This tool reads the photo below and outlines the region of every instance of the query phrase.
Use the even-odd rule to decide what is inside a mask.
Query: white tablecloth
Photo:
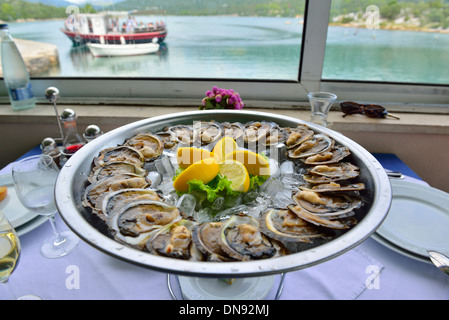
[[[52,234],[50,223],[47,222],[32,231],[20,237],[22,248],[22,254],[18,267],[10,278],[10,283],[17,295],[34,294],[47,299],[172,299],[167,286],[167,275],[162,273],[131,264],[114,258],[81,241],[76,250],[63,258],[55,259],[48,259],[41,256],[39,250],[44,239]],[[356,248],[322,264],[286,274],[284,290],[280,298],[285,300],[302,299],[337,299],[341,300],[352,299],[449,299],[449,278],[431,264],[415,260],[387,248],[370,238]],[[266,299],[273,299],[276,291],[277,281]],[[58,215],[57,222],[61,229],[68,229]],[[0,299],[6,299],[6,291],[0,287]]]

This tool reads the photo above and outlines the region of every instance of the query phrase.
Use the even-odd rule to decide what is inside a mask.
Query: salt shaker
[[[50,155],[58,166],[60,166],[61,162],[61,152],[58,147],[57,144],[53,138],[48,137],[42,140],[41,147],[42,153],[45,154]]]

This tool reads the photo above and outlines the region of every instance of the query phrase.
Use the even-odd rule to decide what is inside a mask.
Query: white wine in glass
[[[9,285],[9,279],[11,275],[15,269],[18,263],[21,252],[21,248],[19,238],[16,233],[14,229],[4,214],[0,211],[0,283],[2,283],[9,295],[9,299],[30,300],[40,300],[40,298],[33,295],[29,295],[17,298],[11,289]]]
[[[60,170],[51,157],[45,154],[24,158],[13,165],[12,172],[15,188],[20,202],[28,209],[40,215],[48,216],[53,230],[53,236],[45,240],[41,248],[41,252],[44,257],[51,258],[58,258],[66,255],[74,250],[79,242],[79,238],[75,234],[70,231],[59,232],[56,225],[54,217],[57,212],[54,195],[55,184]]]

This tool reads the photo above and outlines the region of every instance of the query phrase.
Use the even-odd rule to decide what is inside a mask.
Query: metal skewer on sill
[[[61,124],[58,111],[57,112],[57,108],[56,103],[59,97],[59,89],[58,89],[55,87],[48,87],[45,92],[45,96],[49,101],[53,103],[54,109],[56,116],[57,121],[61,137],[61,142],[65,141],[64,140],[64,135]]]

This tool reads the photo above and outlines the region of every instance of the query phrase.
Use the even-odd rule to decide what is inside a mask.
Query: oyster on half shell
[[[289,205],[286,207],[299,217],[309,222],[318,226],[327,228],[332,229],[342,230],[343,229],[347,229],[351,227],[357,223],[357,221],[355,218],[351,217],[339,219],[331,219],[327,217],[320,216],[304,209],[298,205]]]
[[[347,147],[340,146],[336,146],[331,149],[308,157],[303,161],[307,164],[314,165],[320,165],[336,163],[340,161],[351,154]]]
[[[326,135],[320,134],[315,134],[313,137],[303,142],[299,145],[295,147],[288,150],[288,157],[293,159],[306,158],[326,151],[332,148],[335,142],[331,138]]]
[[[204,121],[198,121],[193,124],[194,136],[194,141],[204,146],[205,145],[216,143],[220,139],[221,139],[224,133],[223,127],[220,123],[213,121],[208,122]]]
[[[314,225],[300,218],[288,209],[269,209],[259,217],[259,220],[262,232],[271,238],[275,239],[283,243],[298,242],[303,242],[310,243],[317,238],[322,238],[327,235]]]
[[[314,131],[310,129],[307,125],[301,124],[300,124],[295,128],[291,129],[286,141],[286,145],[288,149],[293,149],[297,147],[302,143],[307,140],[313,137],[314,133]]]
[[[318,193],[311,191],[300,190],[293,195],[292,198],[295,203],[308,212],[314,213],[320,216],[324,216],[332,218],[338,218],[350,216],[354,214],[353,210],[360,207],[362,204],[362,200],[358,197],[345,194],[328,194]]]
[[[223,250],[230,256],[235,259],[243,261],[270,258],[277,254],[277,250],[273,243],[263,234],[260,231],[258,220],[250,216],[243,214],[235,214],[228,219],[221,228],[220,241]]]
[[[192,231],[195,226],[198,225],[198,222],[191,220],[182,219],[178,221],[168,225],[155,232],[146,243],[146,247],[148,251],[154,254],[178,259],[198,261],[203,261],[203,254],[198,249],[192,239]]]
[[[145,248],[146,242],[154,231],[158,230],[163,227],[181,219],[181,217],[179,209],[164,202],[148,200],[142,200],[140,201],[133,201],[126,205],[119,208],[112,217],[108,219],[107,223],[115,239],[120,242],[126,244],[142,249]]]
[[[135,174],[142,177],[147,177],[148,173],[146,170],[132,163],[124,162],[109,162],[102,166],[98,166],[92,169],[91,173],[88,178],[89,183],[94,183],[108,177],[127,173]]]
[[[162,201],[161,197],[155,190],[138,188],[131,188],[127,189],[123,189],[108,193],[104,194],[103,199],[98,199],[97,204],[102,206],[99,208],[95,208],[102,213],[105,219],[107,219],[114,216],[116,210],[132,201],[149,200],[158,201]]]
[[[161,155],[164,149],[164,144],[162,140],[159,136],[146,132],[140,133],[135,135],[127,140],[124,145],[132,147],[137,150],[141,152],[145,159],[145,161],[150,161],[155,159]]]
[[[221,229],[224,223],[222,222],[206,222],[198,225],[194,227],[193,232],[193,240],[197,248],[204,254],[207,261],[217,261],[221,262],[226,261],[230,261],[234,260],[223,250],[220,244]]]
[[[91,208],[95,213],[97,208],[102,207],[96,203],[101,200],[101,196],[107,193],[123,189],[132,188],[144,188],[149,186],[149,182],[143,177],[139,176],[135,174],[120,174],[118,175],[112,176],[101,180],[88,186],[85,191],[82,203],[84,207]]]
[[[129,163],[134,164],[140,167],[143,167],[145,163],[145,159],[141,152],[131,147],[122,145],[117,147],[108,148],[101,151],[99,155],[94,160],[94,166],[102,166],[107,163],[114,162],[125,162]]]

